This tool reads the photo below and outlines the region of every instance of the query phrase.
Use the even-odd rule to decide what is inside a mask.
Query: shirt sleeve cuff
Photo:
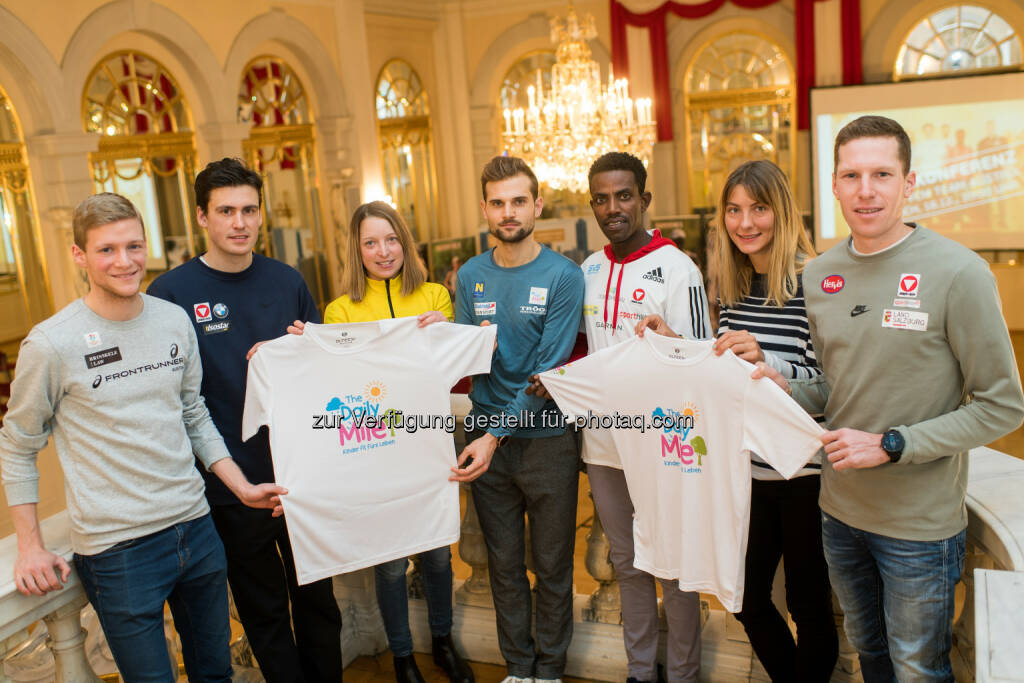
[[[9,506],[34,503],[39,503],[38,479],[34,480],[4,484],[5,495]]]
[[[194,452],[206,470],[209,471],[213,464],[225,458],[231,457],[222,439],[208,442]]]

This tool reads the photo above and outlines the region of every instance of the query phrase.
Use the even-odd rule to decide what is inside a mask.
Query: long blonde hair
[[[353,214],[350,225],[347,249],[347,267],[343,277],[343,284],[345,292],[353,302],[360,302],[365,298],[367,274],[363,265],[361,247],[361,224],[367,217],[375,217],[384,219],[392,226],[403,250],[403,263],[400,274],[402,278],[401,295],[408,296],[427,281],[427,271],[420,258],[416,243],[409,228],[395,209],[385,202],[373,201],[359,206]]]
[[[771,209],[774,216],[774,229],[770,246],[768,271],[766,275],[766,297],[768,303],[781,307],[796,295],[798,284],[797,276],[802,270],[805,262],[815,255],[814,247],[804,228],[802,220],[787,178],[781,169],[771,161],[757,160],[744,163],[732,172],[723,187],[714,224],[714,233],[717,244],[713,257],[719,297],[724,306],[734,306],[750,293],[754,269],[749,257],[741,252],[730,239],[724,223],[726,205],[733,190],[740,185],[757,202]]]

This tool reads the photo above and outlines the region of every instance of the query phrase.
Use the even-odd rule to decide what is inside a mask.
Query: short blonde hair
[[[401,294],[406,297],[427,281],[427,270],[419,256],[417,246],[410,230],[403,219],[393,207],[383,201],[374,201],[358,206],[351,219],[347,249],[348,261],[343,280],[344,290],[353,302],[361,302],[365,296],[367,274],[362,262],[361,239],[361,224],[367,217],[376,217],[386,220],[393,228],[403,251],[403,263],[400,274],[402,278]]]
[[[92,229],[127,219],[133,218],[137,219],[142,230],[145,240],[145,231],[142,217],[132,202],[120,195],[108,192],[104,192],[88,197],[79,203],[74,211],[72,219],[73,239],[75,245],[84,250],[88,231]]]

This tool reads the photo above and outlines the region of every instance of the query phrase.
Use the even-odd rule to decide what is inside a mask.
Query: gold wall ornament
[[[545,87],[543,76],[538,72],[537,83],[527,86],[528,107],[503,110],[504,125],[502,139],[506,152],[527,161],[541,182],[556,190],[586,191],[588,168],[596,158],[610,151],[629,152],[648,164],[656,135],[656,124],[652,117],[652,102],[647,98],[632,100],[627,78],[615,79],[610,71],[607,85],[602,85],[599,65],[593,60],[587,41],[597,36],[593,15],[587,14],[581,21],[571,3],[565,20],[557,17],[551,19],[551,41],[557,45],[556,61],[551,70],[550,87]]]

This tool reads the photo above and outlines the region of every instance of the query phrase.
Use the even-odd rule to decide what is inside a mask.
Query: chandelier
[[[602,86],[599,65],[592,59],[587,40],[597,36],[593,15],[588,14],[580,22],[571,3],[565,21],[556,17],[551,20],[551,41],[557,44],[556,63],[552,68],[550,90],[545,93],[541,73],[537,71],[537,83],[527,87],[528,108],[504,109],[503,143],[508,154],[521,157],[529,163],[539,180],[553,189],[580,192],[588,190],[587,173],[595,158],[611,151],[627,152],[639,157],[647,166],[655,137],[655,123],[651,117],[651,100],[647,98],[634,100],[630,99],[627,78],[615,79],[610,72],[607,86]]]

